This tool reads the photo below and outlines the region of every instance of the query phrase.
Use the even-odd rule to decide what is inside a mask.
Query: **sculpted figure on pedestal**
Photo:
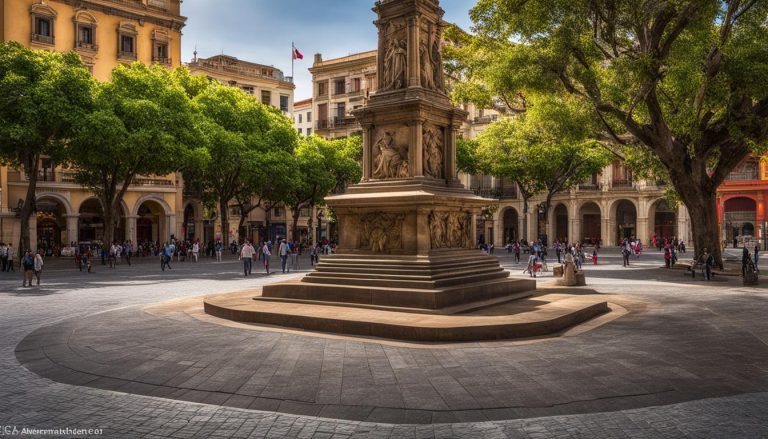
[[[440,212],[432,211],[429,216],[429,221],[431,244],[431,248],[434,249],[445,248],[449,246],[446,226],[447,216],[444,212]]]
[[[444,147],[442,131],[440,128],[426,122],[423,128],[423,171],[425,176],[437,179],[443,178]]]
[[[384,90],[393,90],[403,88],[407,85],[406,77],[407,55],[407,43],[405,39],[401,39],[394,36],[389,39],[385,55],[384,64],[385,73]]]
[[[409,173],[408,156],[408,146],[398,147],[395,143],[393,132],[387,131],[379,138],[374,146],[374,165],[373,178],[379,179],[402,178],[408,177]]]

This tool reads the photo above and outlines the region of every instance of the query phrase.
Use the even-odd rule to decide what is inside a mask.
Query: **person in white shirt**
[[[42,251],[40,251],[35,254],[34,259],[34,274],[36,278],[36,283],[39,287],[40,284],[42,270],[44,265],[42,255],[41,256]]]
[[[285,239],[283,239],[280,245],[279,250],[279,255],[281,259],[281,263],[282,273],[286,273],[288,257],[291,253],[289,245]]]
[[[199,244],[196,240],[193,244],[192,248],[192,252],[193,256],[195,262],[198,262],[198,258],[200,247],[199,248]]]
[[[244,274],[245,276],[249,276],[251,274],[252,266],[252,261],[255,250],[251,244],[248,240],[246,240],[240,252],[240,256],[243,262]]]
[[[270,275],[269,266],[269,262],[271,254],[270,249],[270,244],[271,244],[268,240],[264,245],[262,249],[262,253],[264,258],[264,264],[266,272],[266,274]]]

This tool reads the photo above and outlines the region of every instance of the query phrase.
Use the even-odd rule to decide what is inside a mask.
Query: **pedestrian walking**
[[[596,249],[594,249],[592,255],[593,265],[597,265],[598,258],[598,254]]]
[[[290,271],[290,269],[287,265],[288,258],[290,254],[290,247],[285,239],[283,239],[279,247],[279,256],[281,260],[281,264],[282,272],[286,274],[286,270]]]
[[[514,252],[516,264],[520,262],[520,247],[519,243],[515,243],[514,246]]]
[[[169,270],[172,269],[170,264],[172,257],[172,246],[165,242],[163,249],[161,253],[161,270],[164,271],[166,266]]]
[[[267,276],[268,275],[270,274],[269,265],[271,253],[270,250],[270,244],[272,244],[268,241],[266,242],[265,242],[262,248],[263,259],[266,272]]]
[[[34,268],[35,262],[32,250],[28,250],[22,261],[23,277],[23,287],[32,286],[32,279]]]
[[[759,246],[760,245],[756,244],[754,250],[754,254],[753,254],[755,270],[757,272],[759,272],[758,262],[759,260],[759,250],[760,252]]]
[[[625,243],[627,244],[624,244],[622,249],[623,265],[625,267],[629,267],[630,265],[630,257],[631,251],[629,243]]]
[[[747,265],[751,258],[746,243],[744,243],[742,255],[742,277],[745,277],[746,273]]]
[[[243,262],[244,275],[247,276],[251,275],[252,267],[252,261],[255,250],[251,244],[248,240],[246,240],[240,252],[240,256]]]
[[[704,262],[704,268],[705,280],[711,280],[712,274],[712,270],[714,262],[714,259],[712,255],[708,253],[708,249],[705,248],[703,253],[702,258]]]
[[[40,286],[42,272],[44,263],[42,255],[42,249],[34,255],[34,275],[36,278],[36,286]],[[31,285],[31,279],[30,281],[30,287]]]
[[[8,272],[15,272],[14,268],[16,251],[11,243],[9,243],[6,247],[7,261],[5,271]]]
[[[7,266],[9,258],[8,257],[8,249],[5,243],[0,242],[0,271],[5,272],[7,271]]]
[[[217,241],[215,245],[215,249],[216,259],[217,262],[222,262],[222,250],[223,246],[221,241]]]
[[[192,255],[195,263],[199,262],[198,261],[199,254],[200,248],[199,243],[197,240],[193,243],[192,248]]]

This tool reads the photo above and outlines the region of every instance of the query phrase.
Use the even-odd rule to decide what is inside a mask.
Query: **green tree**
[[[202,116],[201,124],[203,135],[204,150],[198,151],[197,158],[187,171],[185,175],[218,203],[220,221],[222,225],[224,246],[228,245],[229,233],[229,205],[237,197],[245,205],[245,200],[255,196],[274,196],[276,189],[268,184],[270,180],[283,181],[284,175],[275,175],[276,169],[270,169],[289,157],[297,145],[298,137],[289,119],[273,107],[261,104],[256,98],[237,88],[210,82],[206,87],[195,85],[186,89],[196,97],[192,100]]]
[[[287,204],[293,212],[291,234],[294,241],[299,241],[298,225],[301,209],[307,208],[311,211],[315,206],[323,204],[324,198],[332,192],[342,192],[348,184],[358,182],[362,175],[362,170],[358,160],[362,153],[362,142],[360,136],[353,136],[346,138],[330,140],[315,136],[310,136],[302,140],[295,152],[293,164],[294,181],[287,199]]]
[[[98,84],[94,89],[95,109],[78,122],[68,152],[77,182],[93,191],[101,202],[104,218],[104,241],[107,246],[115,240],[114,232],[120,219],[121,205],[125,194],[138,176],[163,176],[183,168],[188,159],[189,150],[198,143],[194,133],[193,116],[191,104],[184,90],[168,69],[158,66],[148,67],[140,63],[135,63],[129,66],[119,66],[113,72],[111,81]]]
[[[591,175],[601,171],[610,161],[610,153],[593,138],[592,119],[589,112],[579,107],[576,101],[568,99],[556,99],[544,96],[529,98],[528,110],[519,116],[504,118],[491,124],[478,138],[479,147],[477,151],[479,170],[499,178],[506,178],[517,183],[523,203],[524,234],[527,233],[527,220],[530,199],[540,193],[545,193],[544,210],[546,219],[551,208],[553,195],[570,190]]]
[[[29,50],[15,42],[0,44],[0,161],[23,170],[28,179],[27,193],[20,211],[21,235],[19,246],[21,256],[23,250],[32,248],[29,231],[29,219],[36,210],[36,192],[40,159],[45,156],[60,164],[64,159],[65,144],[72,134],[73,126],[90,111],[92,104],[91,92],[94,82],[76,54]]]
[[[765,24],[768,17],[768,2],[754,0],[594,1],[531,0],[523,2],[512,0],[480,0],[471,13],[478,37],[465,37],[479,54],[474,58],[466,52],[461,52],[471,69],[463,71],[491,89],[491,95],[498,96],[498,87],[507,97],[533,90],[544,92],[568,92],[595,110],[604,132],[618,144],[627,144],[626,133],[632,137],[630,141],[652,152],[666,170],[672,184],[690,213],[696,250],[700,253],[705,247],[712,251],[718,265],[722,267],[716,206],[716,190],[729,173],[750,153],[765,151],[768,134],[768,35]],[[490,54],[484,65],[478,60],[483,53]]]

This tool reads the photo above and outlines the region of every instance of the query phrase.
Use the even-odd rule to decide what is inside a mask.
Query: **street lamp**
[[[317,243],[321,243],[322,241],[322,221],[325,215],[324,214],[324,210],[322,209],[318,209],[317,214],[318,227],[317,232]]]

